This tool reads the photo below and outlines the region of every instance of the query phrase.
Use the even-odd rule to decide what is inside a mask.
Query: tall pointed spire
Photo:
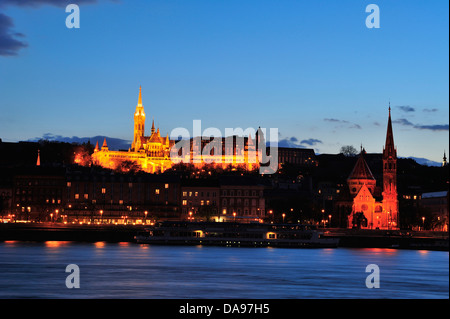
[[[40,166],[40,150],[38,150],[38,155],[37,159],[36,166]]]
[[[138,106],[142,106],[142,98],[141,89],[141,85],[139,89],[138,105]]]
[[[390,101],[389,103],[389,112],[388,121],[386,138],[385,147],[384,151],[385,151],[387,156],[391,156],[396,157],[396,152],[394,142],[391,117],[391,112]]]
[[[137,151],[142,147],[141,140],[145,133],[145,115],[144,108],[142,102],[142,90],[140,85],[139,90],[138,102],[134,115],[134,133],[133,140],[131,146],[132,151]]]
[[[152,134],[155,133],[155,129],[154,120],[153,118],[152,123],[151,132]]]
[[[106,143],[106,138],[105,136],[104,141],[102,146],[102,150],[108,150],[107,141]]]

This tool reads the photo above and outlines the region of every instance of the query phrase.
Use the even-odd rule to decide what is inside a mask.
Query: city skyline
[[[92,137],[102,135],[131,141],[133,136],[132,125],[138,87],[142,85],[143,102],[149,122],[153,118],[164,133],[183,126],[191,131],[193,120],[202,120],[202,128],[215,127],[224,132],[226,127],[278,127],[280,146],[313,148],[317,153],[338,153],[343,145],[363,146],[370,153],[382,153],[389,103],[392,109],[392,123],[399,157],[420,157],[441,162],[444,151],[448,154],[448,3],[395,2],[379,1],[381,25],[380,29],[367,29],[365,5],[357,1],[315,3],[288,1],[278,4],[266,0],[255,6],[248,2],[228,2],[195,1],[188,4],[175,1],[79,1],[81,26],[78,30],[65,27],[66,11],[62,0],[57,7],[47,0],[17,4],[13,1],[3,1],[0,7],[0,108],[3,115],[0,120],[0,139],[13,142],[53,136],[68,137]]]

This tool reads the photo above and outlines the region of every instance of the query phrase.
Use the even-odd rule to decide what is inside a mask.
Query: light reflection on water
[[[41,243],[10,241],[0,243],[0,298],[261,298],[288,299],[311,298],[449,298],[449,252],[382,249],[305,249],[213,247],[205,246],[154,246],[129,243],[107,243],[45,242]],[[364,285],[367,274],[364,270],[368,264],[377,264],[380,269],[380,289],[369,289]],[[65,285],[66,274],[65,269],[68,264],[77,264],[80,269],[80,289],[68,289]]]

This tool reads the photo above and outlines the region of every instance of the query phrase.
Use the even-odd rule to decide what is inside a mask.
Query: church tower
[[[393,229],[398,228],[398,209],[397,186],[397,150],[394,144],[391,116],[391,109],[389,105],[389,113],[387,130],[386,141],[383,151],[382,161],[383,163],[383,190],[382,194],[383,198],[382,202],[383,204],[383,212],[387,214],[386,219],[387,217],[388,228]]]
[[[134,134],[133,141],[131,147],[132,150],[136,152],[143,147],[141,138],[144,137],[145,123],[145,115],[144,108],[142,104],[141,86],[139,89],[138,105],[137,103],[135,114],[134,112]]]

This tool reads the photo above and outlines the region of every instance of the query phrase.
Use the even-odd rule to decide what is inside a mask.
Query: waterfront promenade
[[[0,240],[5,241],[13,240],[24,241],[68,241],[91,242],[103,241],[106,242],[135,242],[134,236],[138,233],[144,231],[144,225],[86,225],[51,223],[7,223],[5,224],[0,224]],[[447,232],[413,231],[373,230],[345,229],[326,229],[318,229],[324,232],[324,236],[340,238],[339,247],[372,248],[423,249],[449,251],[449,237]]]

